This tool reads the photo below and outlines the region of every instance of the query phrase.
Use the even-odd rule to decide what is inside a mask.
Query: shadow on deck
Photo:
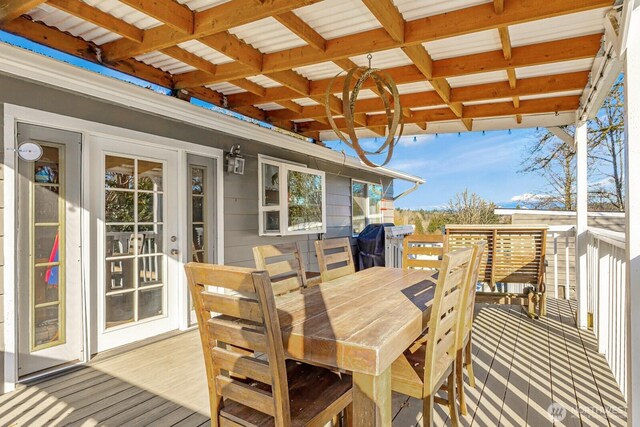
[[[590,332],[579,331],[575,326],[574,309],[568,301],[550,299],[548,319],[530,320],[520,307],[478,305],[474,330],[474,365],[477,382],[474,391],[467,387],[469,415],[460,418],[463,425],[486,426],[538,426],[565,425],[626,426],[626,406],[616,383],[602,355],[598,354],[596,340]],[[0,396],[0,426],[134,426],[139,425],[168,426],[193,426],[208,425],[209,412],[206,380],[198,334],[192,331],[109,357],[55,377],[23,386],[13,393]],[[422,402],[394,394],[394,426],[420,425]],[[446,411],[438,407],[436,425],[448,425]],[[552,420],[547,410],[554,403],[560,416],[566,411],[566,418]]]

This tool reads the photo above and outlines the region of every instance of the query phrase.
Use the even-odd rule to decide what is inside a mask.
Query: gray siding
[[[272,147],[231,135],[202,128],[53,88],[0,74],[0,114],[4,102],[114,126],[218,148],[228,151],[232,145],[240,143],[247,160],[245,176],[225,174],[224,185],[225,263],[242,266],[254,266],[251,248],[257,245],[296,240],[300,243],[308,269],[316,271],[317,267],[313,242],[319,235],[311,235],[292,237],[258,237],[258,190],[257,157],[259,153],[305,164],[313,168],[326,171],[327,181],[327,237],[351,236],[351,200],[350,183],[352,178],[375,182],[382,181],[385,187],[391,185],[391,180],[378,175],[336,165],[303,155]],[[4,320],[2,303],[3,293],[2,275],[0,276],[0,322]],[[1,119],[0,121],[0,148],[4,147]],[[4,204],[0,201],[0,225],[3,219],[2,208]],[[0,350],[3,350],[2,330],[0,326]],[[0,273],[2,269],[3,260],[0,252]],[[0,382],[3,371],[0,359]],[[2,200],[2,189],[0,185],[0,200]],[[2,148],[0,156],[5,154]],[[393,194],[392,187],[388,194]]]
[[[0,151],[0,355],[3,355],[5,350],[4,331],[4,249],[4,193],[4,153],[5,151],[3,142],[0,146],[1,150]],[[0,357],[0,383],[4,377],[4,357]],[[3,118],[0,122],[0,141],[2,140],[4,133],[4,122]],[[0,102],[0,117],[4,117],[4,107]]]

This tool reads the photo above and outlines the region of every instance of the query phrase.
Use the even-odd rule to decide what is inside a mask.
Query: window
[[[259,155],[259,235],[284,235],[326,233],[325,184],[325,176],[324,172]]]
[[[376,184],[352,180],[352,229],[353,235],[359,234],[368,224],[375,223],[382,223],[382,211],[381,207],[383,192],[382,184]]]

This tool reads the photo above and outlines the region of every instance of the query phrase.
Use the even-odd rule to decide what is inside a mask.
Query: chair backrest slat
[[[426,269],[430,270],[439,268],[442,262],[442,258],[445,252],[444,241],[444,236],[440,234],[415,234],[406,236],[403,241],[403,259],[402,264],[404,269]]]
[[[461,323],[462,329],[460,338],[462,342],[472,329],[476,295],[478,280],[480,269],[480,264],[482,260],[485,249],[486,243],[485,241],[481,241],[473,245],[473,252],[471,266],[468,273],[468,278],[466,288],[462,291],[465,293],[463,303],[463,309]]]
[[[324,282],[355,273],[355,267],[352,254],[350,242],[348,238],[336,238],[338,239],[318,240],[315,242],[316,252],[322,281]]]
[[[273,286],[274,295],[281,295],[289,292],[294,291],[306,286],[306,275],[299,247],[297,243],[282,243],[282,244],[258,246],[253,248],[254,258],[257,269],[267,271]]]
[[[224,400],[231,400],[274,417],[275,426],[289,426],[291,422],[284,350],[273,290],[267,272],[249,269],[196,263],[189,263],[185,268],[198,321],[208,379],[213,425],[224,425]],[[224,294],[209,292],[208,286],[226,290]],[[259,359],[255,352],[267,354],[267,361]],[[265,387],[254,387],[252,382],[262,383]]]
[[[440,267],[430,316],[425,364],[424,383],[428,390],[433,390],[440,378],[437,369],[438,363],[444,356],[453,361],[456,357],[456,349],[458,333],[458,324],[464,287],[468,278],[468,271],[471,266],[473,250],[469,248],[445,254]]]

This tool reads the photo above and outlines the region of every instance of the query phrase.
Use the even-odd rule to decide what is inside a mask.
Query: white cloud
[[[515,202],[528,202],[544,200],[547,196],[543,194],[527,193],[521,193],[523,194],[516,195],[511,198],[510,201]]]

